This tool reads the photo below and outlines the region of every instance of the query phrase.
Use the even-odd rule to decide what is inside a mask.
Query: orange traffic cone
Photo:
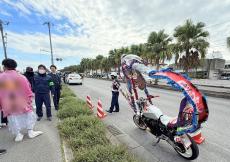
[[[199,130],[193,133],[189,133],[189,134],[197,144],[200,144],[204,142],[205,138],[202,136],[200,128]]]
[[[87,95],[86,100],[87,104],[91,110],[93,110],[93,106],[94,107],[92,103],[91,98],[89,95]]]
[[[97,116],[101,119],[105,117],[106,115],[104,111],[103,110],[101,101],[99,98],[97,108]]]

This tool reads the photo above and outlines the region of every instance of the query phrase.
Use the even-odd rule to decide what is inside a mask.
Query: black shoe
[[[116,110],[112,111],[115,112],[119,112],[119,109],[118,111]]]
[[[113,113],[109,110],[106,110],[106,112],[111,113]]]
[[[41,117],[39,117],[38,116],[37,121],[39,121],[43,118]]]
[[[0,149],[0,155],[1,155],[7,152],[5,149]]]
[[[47,118],[48,121],[52,121],[52,118],[50,117]]]

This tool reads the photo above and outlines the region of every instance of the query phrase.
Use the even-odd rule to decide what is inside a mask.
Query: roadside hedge
[[[58,126],[60,133],[61,137],[65,140],[72,150],[73,150],[74,156],[73,162],[136,162],[137,160],[131,155],[127,152],[126,148],[120,146],[116,146],[112,145],[106,137],[106,128],[103,122],[101,122],[98,118],[94,116],[92,112],[88,107],[85,102],[75,96],[73,92],[66,86],[64,86],[62,92],[63,93],[62,98],[60,102],[60,108],[57,115],[61,120]]]

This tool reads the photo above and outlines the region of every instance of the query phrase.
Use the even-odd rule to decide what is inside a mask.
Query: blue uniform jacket
[[[53,73],[49,73],[49,77],[50,75],[54,84],[55,89],[61,89],[62,85],[61,87],[61,78],[59,74],[58,73],[54,74]]]
[[[35,93],[42,93],[40,94],[49,93],[51,91],[52,94],[54,94],[54,84],[52,80],[51,76],[44,74],[36,74],[34,78],[34,89]]]

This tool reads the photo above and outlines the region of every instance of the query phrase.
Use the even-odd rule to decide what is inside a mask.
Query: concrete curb
[[[153,155],[153,154],[148,151],[142,146],[139,144],[128,135],[120,130],[118,130],[122,132],[122,134],[117,135],[113,135],[107,128],[106,135],[106,136],[110,141],[113,145],[122,145],[126,146],[128,151],[136,157],[143,162],[157,162],[160,160]]]
[[[230,93],[223,92],[211,91],[207,90],[199,89],[204,95],[212,97],[221,98],[230,99]],[[175,89],[166,85],[153,85],[147,84],[148,87],[152,88],[167,89],[165,90],[179,91]],[[107,81],[111,81],[112,80],[97,78],[91,78],[94,79],[103,80]],[[222,88],[224,87],[221,87],[217,86],[215,87],[218,88]],[[120,82],[125,83],[124,81],[120,81]],[[216,86],[209,86],[210,87],[214,87]],[[199,86],[203,86],[205,85],[201,85]],[[225,88],[226,88],[225,86],[224,89]],[[228,90],[228,87],[227,88]]]
[[[72,150],[68,147],[67,143],[63,140],[63,148],[64,158],[65,162],[71,162],[74,158]]]

